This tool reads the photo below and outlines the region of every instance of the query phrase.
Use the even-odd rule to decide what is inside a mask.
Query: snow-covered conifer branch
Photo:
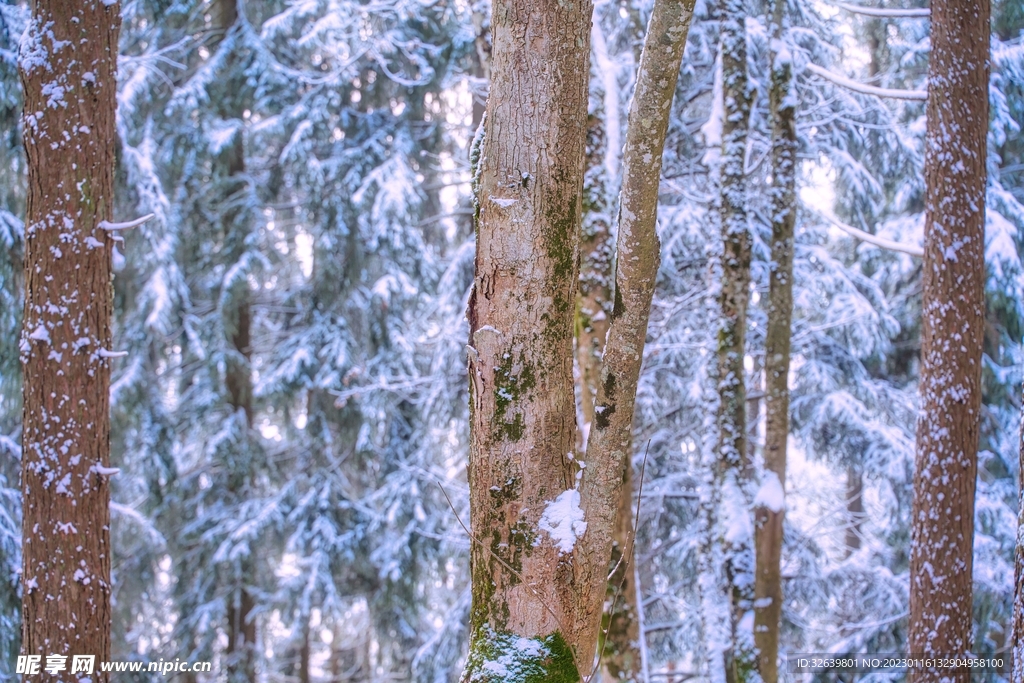
[[[923,257],[924,251],[922,247],[906,244],[883,238],[877,236],[841,222],[836,218],[821,211],[822,216],[837,228],[858,239],[881,248],[899,252],[918,257]]]
[[[107,231],[120,231],[129,230],[139,226],[153,218],[155,214],[150,213],[128,222],[113,223],[108,221],[101,221],[98,225],[99,228]]]
[[[926,8],[896,9],[868,7],[838,2],[833,2],[834,5],[849,12],[868,16],[884,18],[926,18],[930,16],[930,10]]]
[[[832,72],[813,63],[806,64],[807,70],[821,77],[847,89],[864,94],[897,99],[920,101],[927,101],[927,91],[882,88],[861,83]]]

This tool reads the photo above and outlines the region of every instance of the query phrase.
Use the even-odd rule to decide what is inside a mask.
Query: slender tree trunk
[[[747,514],[746,490],[750,479],[751,465],[747,450],[744,369],[746,317],[749,296],[751,248],[746,205],[745,155],[750,104],[746,57],[745,5],[741,0],[726,0],[722,3],[721,36],[723,108],[720,178],[720,213],[723,247],[719,296],[720,320],[717,342],[718,401],[718,443],[717,486],[720,491],[725,519],[721,528],[725,579],[729,598],[731,643],[724,653],[726,680],[733,683],[749,680],[756,667],[753,636],[745,616],[753,609],[754,557],[749,521],[738,525],[732,518]]]
[[[863,503],[863,477],[858,465],[851,465],[847,467],[846,480],[846,501],[848,517],[845,538],[846,553],[847,557],[861,548],[862,539],[862,528],[865,517]]]
[[[607,569],[617,527],[632,528],[630,494],[621,492],[630,479],[623,473],[631,467],[632,419],[650,312],[660,260],[660,243],[657,233],[657,211],[664,144],[682,57],[693,12],[694,0],[656,0],[651,15],[629,112],[622,168],[622,183],[618,214],[614,289],[612,313],[601,365],[594,420],[586,451],[586,464],[581,483],[581,495],[588,522],[588,533],[577,556],[587,572],[601,577]],[[588,614],[599,614],[606,597],[605,581],[588,583],[584,602]],[[591,631],[583,642],[596,642],[600,620],[593,620],[583,626]],[[634,613],[629,630],[636,629],[638,643],[639,633]],[[636,671],[641,663],[638,657],[631,667]]]
[[[593,578],[581,576],[572,556],[574,540],[586,531],[574,485],[577,467],[568,456],[573,452],[576,426],[572,366],[573,323],[579,264],[579,240],[588,95],[588,61],[592,6],[588,0],[572,4],[553,1],[495,0],[491,20],[491,82],[475,184],[478,204],[476,274],[469,308],[470,334],[469,362],[471,425],[469,476],[473,541],[471,555],[473,595],[470,654],[463,681],[510,681],[513,669],[553,682],[576,681],[595,646],[579,648],[580,584]]]
[[[225,312],[225,332],[228,336],[225,380],[228,402],[235,411],[244,413],[246,430],[251,430],[253,418],[251,358],[251,299],[247,282],[244,278],[232,285],[237,290],[221,297],[230,301],[231,310]],[[229,681],[241,683],[255,680],[256,642],[256,625],[252,615],[256,604],[250,588],[254,580],[254,565],[252,556],[245,556],[238,561],[227,607],[228,644],[226,650]],[[242,175],[245,171],[245,149],[240,131],[217,162],[223,165],[227,192],[222,202],[229,205],[238,203],[238,195],[246,190]],[[238,258],[245,248],[245,239],[248,230],[242,210],[234,209],[226,211],[222,219],[230,257]],[[215,24],[225,32],[231,31],[239,21],[238,0],[218,0],[216,7],[218,16]],[[251,471],[236,471],[229,476],[233,496],[242,497],[251,486]],[[234,106],[222,113],[226,117],[241,118],[241,107],[233,97]],[[239,447],[249,448],[248,440]],[[245,464],[251,464],[251,458],[244,458]],[[238,58],[232,54],[232,61]]]
[[[35,0],[19,63],[25,100],[22,124],[28,167],[28,189],[24,260],[25,288],[24,326],[20,344],[23,376],[22,489],[23,497],[22,652],[42,658],[39,676],[32,680],[67,681],[74,655],[95,655],[97,660],[110,659],[110,642],[109,405],[112,300],[111,233],[100,228],[100,222],[112,218],[115,153],[116,65],[120,19],[120,3],[72,3],[61,0]],[[67,655],[67,670],[52,675],[42,670],[48,655]],[[109,681],[107,674],[95,671],[93,681]]]
[[[758,669],[764,683],[777,683],[780,621],[782,611],[781,556],[785,507],[786,464],[789,426],[789,397],[788,380],[790,364],[791,325],[793,305],[792,285],[796,212],[796,156],[798,149],[792,67],[788,51],[773,50],[770,100],[772,127],[772,186],[770,192],[772,203],[772,249],[765,360],[765,393],[766,417],[764,459],[764,477],[761,490],[755,501],[755,536],[756,558],[754,637],[758,653]],[[773,11],[773,45],[782,46],[784,38],[784,2],[775,0]]]
[[[989,66],[989,3],[978,0],[934,0],[931,4],[931,46],[925,165],[926,205],[920,394],[922,406],[918,422],[910,566],[910,612],[908,643],[911,654],[961,656],[971,648],[974,508],[981,395],[981,357],[984,322],[984,238]],[[970,670],[912,669],[907,678],[913,683],[970,680]]]
[[[1019,460],[1018,483],[1019,487],[1018,506],[1018,522],[1015,552],[1015,594],[1011,617],[1011,683],[1024,683],[1024,399],[1022,399],[1022,416],[1019,443]]]
[[[611,225],[612,193],[607,164],[607,111],[604,116],[590,115],[586,150],[587,166],[584,188],[580,281],[576,322],[576,357],[580,375],[580,411],[583,424],[579,432],[578,451],[585,452],[587,436],[595,418],[595,407],[606,337],[612,312],[613,249]],[[632,464],[627,457],[623,470],[624,477],[616,521],[602,629],[604,636],[598,644],[601,649],[602,680],[633,681],[639,675],[641,660],[637,603],[637,590],[632,563],[622,557],[629,549],[633,531],[632,494]]]

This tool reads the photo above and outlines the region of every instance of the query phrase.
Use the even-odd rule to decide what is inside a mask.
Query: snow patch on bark
[[[538,525],[540,529],[547,532],[561,553],[570,553],[574,548],[576,540],[584,534],[587,528],[584,512],[580,507],[580,495],[578,490],[573,489],[562,492],[555,500],[548,503],[541,517]]]

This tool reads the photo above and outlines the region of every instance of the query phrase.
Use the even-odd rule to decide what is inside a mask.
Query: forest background
[[[466,307],[474,271],[470,152],[487,93],[488,5],[445,1],[138,1],[124,2],[119,66],[116,218],[156,215],[127,239],[115,261],[115,347],[129,353],[113,367],[112,408],[114,586],[113,659],[221,659],[243,594],[254,631],[253,667],[260,680],[456,681],[465,661],[469,612],[467,458]],[[790,0],[784,40],[795,74],[800,165],[791,375],[792,431],[783,570],[783,652],[901,652],[906,636],[911,491],[920,343],[921,262],[916,256],[852,238],[845,225],[912,248],[922,241],[924,103],[852,88],[829,73],[885,89],[920,90],[926,74],[929,22],[919,16],[866,15],[840,3]],[[721,141],[718,23],[712,3],[698,2],[685,51],[666,142],[658,226],[663,252],[634,418],[635,476],[644,473],[636,551],[642,654],[647,673],[668,681],[703,675],[708,637],[700,622],[699,499],[705,430],[711,245],[715,244],[713,156]],[[986,241],[986,317],[974,573],[975,654],[1007,651],[1013,582],[1024,292],[1024,157],[1019,128],[1024,116],[1024,9],[1018,1],[993,3]],[[25,176],[17,53],[29,17],[25,3],[6,2],[0,12],[0,294],[0,680],[12,680],[20,636],[20,327]],[[595,10],[584,229],[598,263],[614,220],[627,108],[652,3],[606,0]],[[746,367],[752,417],[759,414],[770,254],[769,8],[750,0],[746,28],[752,103],[746,159],[753,252]],[[751,419],[752,449],[758,450],[763,416]],[[612,312],[589,310],[589,325]]]

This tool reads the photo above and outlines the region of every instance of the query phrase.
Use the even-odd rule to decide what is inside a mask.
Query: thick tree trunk
[[[782,612],[781,555],[785,509],[786,464],[789,426],[789,397],[788,380],[790,364],[791,325],[793,305],[792,285],[796,204],[796,155],[798,150],[795,101],[791,64],[788,51],[777,51],[773,52],[770,103],[772,125],[772,186],[770,192],[772,203],[772,249],[765,361],[765,393],[766,417],[764,459],[764,477],[760,494],[755,501],[755,536],[756,558],[754,638],[758,653],[758,669],[764,683],[777,683],[780,621]],[[783,45],[784,2],[776,0],[773,9],[773,44]]]
[[[600,373],[594,419],[586,451],[586,465],[581,484],[581,495],[589,529],[577,556],[586,572],[599,577],[608,566],[617,523],[632,526],[633,519],[622,519],[624,470],[631,466],[632,420],[650,312],[660,260],[660,243],[657,233],[657,209],[664,144],[682,57],[693,11],[694,0],[656,0],[648,27],[627,123],[617,229],[613,307]],[[584,602],[588,614],[600,613],[607,592],[604,581],[583,586],[589,591]],[[596,642],[600,621],[592,620],[583,626],[589,631],[585,642]]]
[[[907,646],[913,654],[963,656],[971,647],[974,507],[981,394],[981,356],[984,325],[984,238],[989,66],[989,3],[976,0],[934,0],[931,4],[931,46],[925,166],[926,206],[920,395],[921,409],[918,423],[910,565],[910,615]],[[912,669],[907,677],[911,683],[970,680],[970,670]]]
[[[576,301],[589,72],[590,1],[570,4],[549,1],[495,0],[491,21],[491,82],[476,182],[478,208],[476,274],[469,308],[470,330],[469,362],[471,425],[469,476],[473,542],[471,552],[473,596],[470,651],[464,681],[512,681],[513,671],[554,682],[577,681],[594,648],[579,646],[580,624],[587,621],[578,598],[581,584],[595,578],[581,575],[572,555],[574,540],[586,531],[575,485],[577,468],[572,459],[576,425],[572,362],[573,317]]]
[[[721,44],[723,109],[719,207],[723,245],[720,288],[718,297],[720,321],[717,339],[718,439],[717,487],[721,496],[723,518],[720,530],[730,615],[730,644],[724,653],[725,677],[731,683],[749,680],[757,668],[753,636],[745,616],[754,608],[754,555],[749,520],[740,523],[734,517],[748,515],[746,494],[751,468],[747,445],[746,394],[744,381],[745,334],[750,278],[751,247],[746,206],[745,156],[750,103],[746,57],[745,5],[741,0],[723,0],[721,12]]]
[[[68,680],[75,655],[93,655],[99,660],[109,659],[110,653],[109,403],[112,299],[111,258],[114,242],[99,222],[112,218],[115,153],[116,67],[120,21],[120,3],[71,3],[60,0],[38,0],[32,4],[32,20],[22,44],[20,67],[24,90],[23,138],[28,164],[28,192],[24,255],[25,291],[24,325],[20,344],[23,375],[22,489],[23,495],[22,652],[42,659],[38,681]],[[52,675],[42,670],[48,655],[68,655],[66,670]],[[93,681],[109,681],[107,674],[95,671]]]

